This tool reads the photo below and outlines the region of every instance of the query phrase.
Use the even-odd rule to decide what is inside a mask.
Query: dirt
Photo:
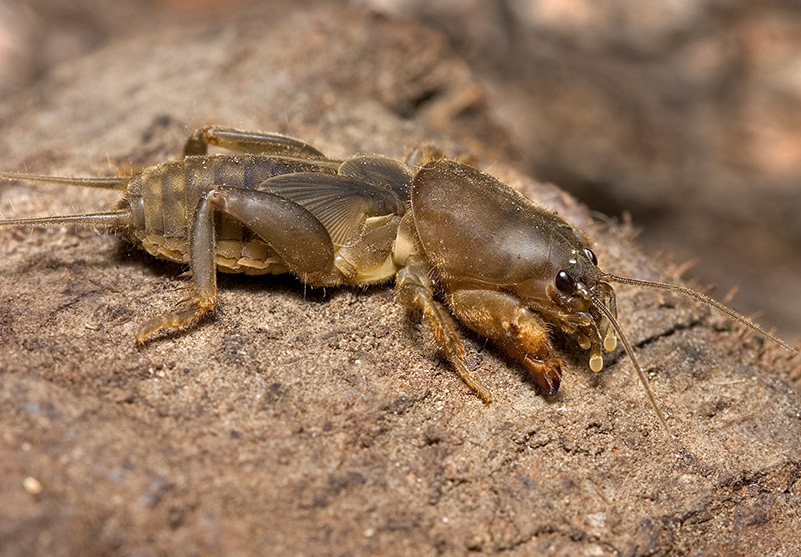
[[[362,289],[306,289],[292,278],[223,276],[217,315],[185,333],[139,347],[132,340],[139,323],[170,308],[181,298],[181,267],[155,260],[114,237],[85,230],[1,229],[0,287],[0,554],[66,554],[421,555],[479,553],[574,555],[729,554],[796,554],[801,548],[796,482],[801,471],[801,409],[795,392],[780,379],[799,363],[710,311],[673,296],[619,286],[620,321],[649,377],[672,432],[661,428],[624,354],[612,353],[600,375],[589,372],[586,354],[568,337],[555,338],[567,368],[560,394],[542,397],[522,370],[481,339],[465,331],[468,359],[498,398],[486,406],[465,386],[437,352],[429,332],[394,301],[391,284]],[[481,165],[577,225],[591,237],[603,267],[620,274],[675,280],[675,268],[639,253],[630,228],[592,214],[566,194],[503,163],[509,138],[492,119],[485,97],[467,66],[438,32],[348,8],[280,3],[215,23],[182,26],[113,41],[100,51],[57,68],[0,106],[0,168],[72,175],[110,175],[180,156],[182,142],[197,126],[213,124],[278,131],[301,137],[332,156],[374,152],[401,158],[419,143],[434,142],[450,153],[473,153]],[[100,210],[114,203],[114,193],[11,182],[0,189],[0,209],[4,217]]]

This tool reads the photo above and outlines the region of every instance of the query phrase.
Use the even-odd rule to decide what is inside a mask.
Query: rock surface
[[[588,372],[585,354],[568,338],[557,339],[568,365],[561,393],[543,399],[522,371],[474,335],[465,334],[470,363],[493,389],[498,401],[485,406],[469,391],[436,352],[429,333],[394,302],[391,286],[357,290],[307,290],[290,278],[222,277],[219,314],[189,332],[137,348],[132,338],[138,324],[180,300],[180,267],[154,260],[115,239],[86,230],[0,230],[0,545],[6,554],[436,554],[489,553],[574,555],[724,553],[793,554],[801,550],[798,479],[801,468],[799,400],[781,377],[794,363],[702,307],[658,293],[618,288],[621,322],[636,348],[676,439],[660,428],[625,355],[615,352],[600,375]],[[306,139],[331,156],[376,152],[401,158],[416,144],[433,141],[453,153],[472,152],[493,172],[579,226],[594,240],[603,266],[614,272],[647,278],[674,278],[672,271],[642,257],[630,241],[630,231],[592,216],[572,199],[501,164],[508,144],[487,115],[485,100],[466,66],[435,32],[338,7],[314,6],[302,10],[280,3],[215,26],[184,27],[121,40],[85,59],[62,66],[0,107],[0,168],[72,175],[109,175],[179,156],[183,140],[195,127],[212,123],[280,131]],[[113,193],[14,183],[0,186],[0,210],[5,217],[98,210],[113,204]]]

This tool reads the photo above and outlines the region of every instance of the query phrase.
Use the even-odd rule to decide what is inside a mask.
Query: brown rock
[[[173,305],[181,296],[178,266],[158,262],[112,238],[85,231],[2,230],[0,281],[0,529],[3,551],[12,554],[424,554],[504,551],[517,554],[793,553],[801,549],[796,483],[801,465],[799,403],[792,390],[775,376],[791,365],[704,308],[657,293],[620,288],[620,315],[677,438],[660,429],[625,356],[612,355],[600,376],[587,371],[586,356],[569,338],[558,341],[568,367],[561,394],[545,400],[518,368],[474,336],[466,334],[469,357],[499,399],[489,406],[480,403],[436,353],[427,329],[415,327],[392,298],[391,289],[307,291],[291,278],[222,277],[219,314],[192,331],[139,348],[132,337],[140,321]],[[183,139],[194,127],[211,123],[281,131],[304,138],[334,156],[373,151],[399,158],[419,142],[434,141],[453,153],[468,150],[493,162],[505,149],[468,71],[437,33],[325,4],[301,11],[279,4],[217,26],[180,28],[120,41],[83,60],[64,66],[0,107],[0,168],[75,175],[114,174],[118,167],[151,165],[179,154]],[[592,236],[604,266],[616,272],[653,279],[660,267],[640,257],[624,229],[596,220],[568,196],[497,164],[490,169],[565,216]],[[3,215],[76,212],[109,206],[114,195],[11,183],[0,188]]]

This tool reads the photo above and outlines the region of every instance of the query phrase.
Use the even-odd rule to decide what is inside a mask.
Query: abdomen
[[[265,180],[278,175],[297,172],[321,172],[321,167],[284,159],[247,155],[217,155],[213,156],[190,156],[178,161],[167,162],[147,169],[130,181],[128,198],[134,218],[131,240],[156,257],[188,265],[190,260],[189,245],[189,232],[195,208],[203,195],[218,185],[252,190]],[[230,216],[219,213],[215,214],[216,244],[216,264],[221,271],[254,274],[278,274],[288,272],[287,268],[266,243]]]

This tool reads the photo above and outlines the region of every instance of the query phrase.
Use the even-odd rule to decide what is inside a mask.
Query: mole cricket
[[[631,345],[618,323],[614,283],[662,289],[693,297],[747,326],[794,354],[798,351],[744,316],[705,295],[682,286],[619,276],[602,271],[587,239],[577,229],[488,174],[425,149],[417,149],[405,163],[381,156],[356,156],[343,160],[331,159],[304,142],[282,135],[211,126],[197,130],[186,142],[183,159],[163,163],[123,178],[70,178],[2,172],[0,178],[114,189],[124,193],[114,210],[86,214],[1,220],[0,226],[87,225],[114,231],[154,256],[190,266],[191,292],[178,311],[146,320],[135,335],[141,344],[160,334],[190,327],[216,307],[216,272],[263,274],[291,273],[308,286],[367,285],[395,280],[396,299],[411,309],[421,312],[439,349],[466,384],[486,403],[493,399],[490,391],[467,366],[465,349],[452,318],[490,340],[524,367],[543,394],[554,395],[559,389],[564,362],[554,352],[548,329],[555,327],[574,337],[580,348],[590,351],[589,368],[598,373],[603,367],[602,350],[614,351],[619,338],[662,425],[668,428]],[[207,154],[211,144],[237,154]]]

